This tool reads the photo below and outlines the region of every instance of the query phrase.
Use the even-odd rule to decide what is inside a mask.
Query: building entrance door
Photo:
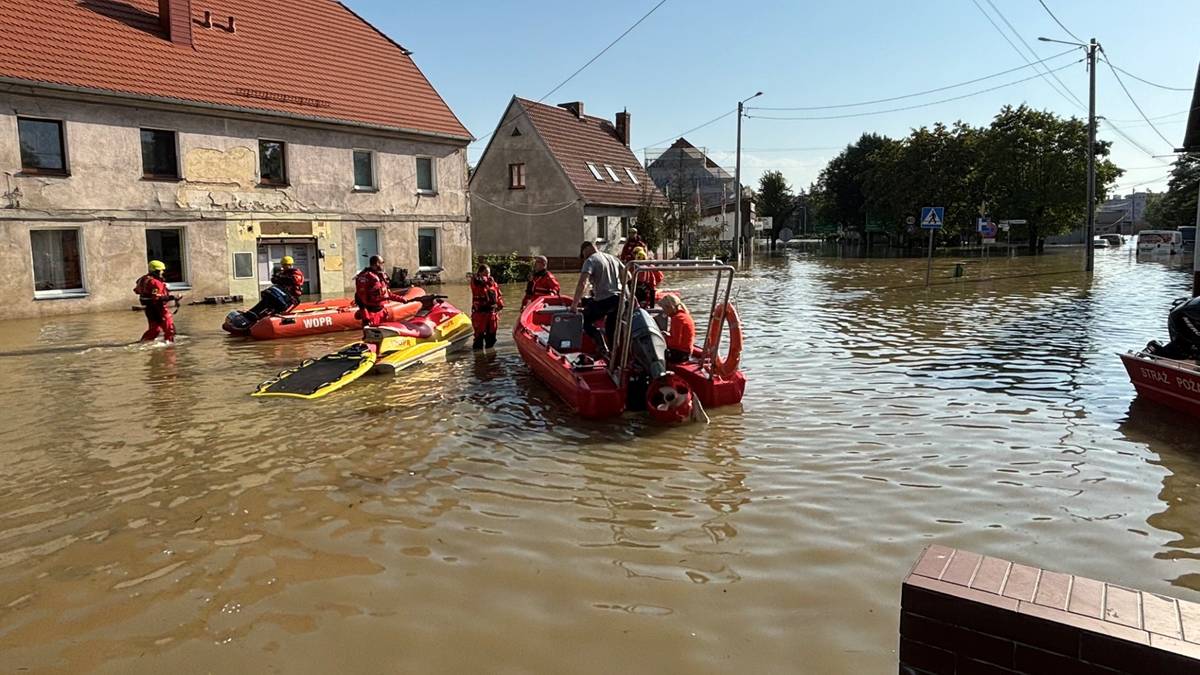
[[[357,257],[358,265],[355,271],[364,269],[368,266],[370,257],[379,254],[378,233],[378,229],[374,228],[361,228],[356,230],[356,239]]]
[[[286,240],[272,240],[260,239],[258,246],[258,276],[260,288],[265,288],[271,285],[270,279],[275,269],[279,268],[281,259],[285,256],[291,256],[294,260],[294,266],[301,271],[305,279],[302,291],[306,294],[320,294],[320,281],[317,272],[317,253],[315,240],[308,239]]]

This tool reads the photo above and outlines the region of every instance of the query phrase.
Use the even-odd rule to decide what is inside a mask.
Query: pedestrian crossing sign
[[[923,229],[942,229],[944,222],[944,207],[923,207],[921,212],[920,227]]]

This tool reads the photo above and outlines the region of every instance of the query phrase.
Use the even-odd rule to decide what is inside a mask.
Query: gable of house
[[[440,136],[469,142],[470,134],[411,59],[409,53],[336,0],[289,0],[280,3],[257,0],[209,0],[202,4],[184,0],[3,0],[0,4],[0,82],[29,83],[94,93],[153,99]],[[165,23],[159,11],[168,12]]]

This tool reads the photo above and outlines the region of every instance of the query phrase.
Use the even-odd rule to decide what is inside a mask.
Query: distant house
[[[698,210],[700,214],[699,225],[701,229],[721,231],[719,237],[722,241],[730,241],[733,237],[735,222],[737,188],[735,178],[704,152],[685,139],[680,138],[647,166],[647,171],[658,188],[664,192],[672,203],[689,206]],[[754,219],[754,207],[748,191],[743,191],[742,206],[744,223]]]
[[[587,239],[606,251],[617,252],[629,228],[635,226],[638,207],[643,198],[665,208],[666,202],[630,148],[630,113],[619,112],[613,122],[585,114],[583,102],[549,105],[513,97],[471,177],[472,239],[476,255],[502,255],[514,252],[522,256],[545,255],[553,268],[577,268],[580,243]]]

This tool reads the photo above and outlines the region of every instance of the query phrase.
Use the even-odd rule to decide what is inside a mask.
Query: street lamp
[[[744,113],[744,104],[749,101],[764,94],[760,91],[755,94],[738,102],[737,109],[737,129],[736,152],[735,179],[736,198],[735,229],[733,243],[735,261],[740,265],[743,256],[742,245],[743,230],[742,215],[741,157],[741,151],[742,121]],[[749,253],[747,257],[752,255],[752,239]]]
[[[1099,45],[1094,37],[1086,44],[1078,42],[1064,41],[1039,36],[1038,41],[1070,45],[1087,49],[1089,77],[1089,116],[1087,206],[1087,231],[1084,242],[1086,254],[1085,270],[1091,272],[1094,268],[1094,255],[1093,242],[1095,235],[1096,181],[1095,151],[1096,135],[1096,55]]]

